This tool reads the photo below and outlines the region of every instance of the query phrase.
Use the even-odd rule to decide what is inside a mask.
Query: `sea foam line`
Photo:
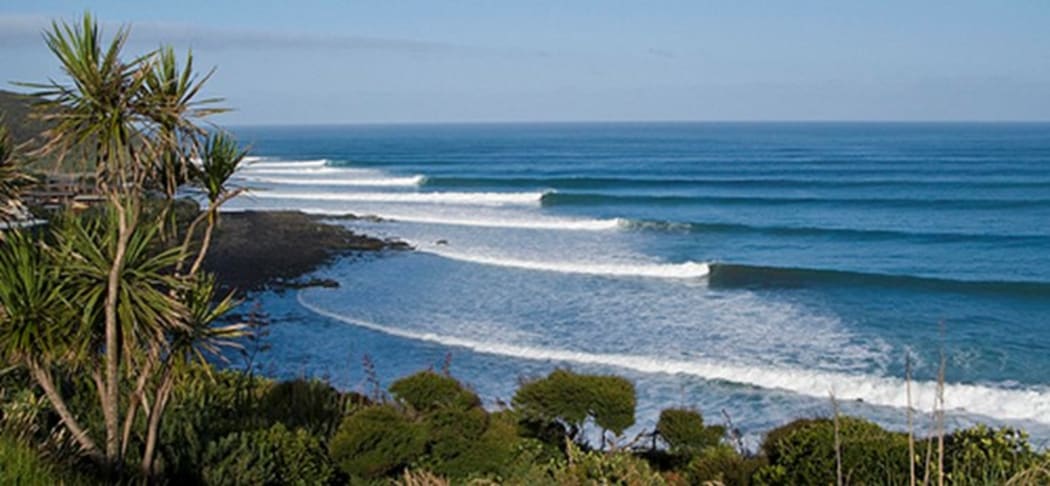
[[[378,172],[362,169],[353,169],[322,166],[290,167],[278,167],[274,168],[266,167],[260,167],[253,164],[241,167],[237,174],[243,176],[270,175],[310,175],[341,174],[353,174],[357,173],[367,175],[374,175]]]
[[[340,177],[324,178],[275,177],[260,177],[247,173],[243,178],[251,182],[260,182],[285,185],[309,185],[332,186],[356,186],[379,187],[396,187],[401,186],[406,187],[422,185],[426,180],[425,176],[419,175],[407,177],[384,177],[344,178]]]
[[[525,219],[470,216],[452,216],[415,214],[381,211],[369,212],[366,216],[371,216],[384,220],[399,222],[472,227],[495,228],[551,230],[582,231],[606,231],[619,229],[624,226],[624,222],[621,218],[609,219],[571,219],[549,218]],[[351,211],[316,208],[303,208],[299,211],[310,214],[341,216],[355,214]]]
[[[323,167],[327,165],[329,159],[301,160],[282,160],[276,161],[262,160],[257,158],[249,160],[246,156],[244,161],[249,169],[253,167],[262,168],[292,168]]]
[[[545,193],[539,192],[505,193],[483,192],[474,193],[460,192],[408,192],[404,193],[386,192],[334,193],[305,193],[274,191],[253,191],[249,194],[255,197],[270,199],[288,199],[322,201],[363,202],[416,203],[471,205],[500,206],[505,205],[539,205],[541,200]]]
[[[637,355],[585,352],[484,341],[399,328],[356,319],[325,310],[305,301],[301,290],[296,296],[300,305],[316,314],[359,327],[402,338],[467,349],[479,353],[536,361],[550,361],[615,367],[645,373],[695,376],[710,380],[719,380],[823,398],[831,391],[838,400],[861,400],[870,404],[901,408],[908,407],[906,385],[903,379],[778,367],[738,365],[724,362],[710,362],[700,359],[688,361],[667,359]],[[1028,420],[1050,425],[1050,391],[1035,389],[1005,389],[978,385],[951,383],[944,386],[945,409],[957,412],[963,412],[1010,420]],[[937,394],[937,383],[927,381],[918,381],[911,384],[912,407],[925,408],[932,404]]]
[[[709,274],[709,264],[691,261],[677,264],[663,263],[617,263],[559,262],[539,261],[477,255],[457,252],[437,247],[424,247],[416,244],[418,250],[450,259],[487,265],[509,267],[529,270],[609,276],[666,278],[677,279],[693,279],[705,277]]]

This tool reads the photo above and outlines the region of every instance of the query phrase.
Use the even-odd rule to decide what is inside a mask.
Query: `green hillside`
[[[22,151],[25,152],[39,146],[43,138],[42,134],[48,125],[30,114],[37,99],[30,95],[0,90],[0,122],[7,126],[15,143],[19,144],[28,143]],[[53,157],[34,159],[30,164],[31,170],[45,172],[55,171],[57,167],[59,172],[83,172],[84,169],[75,169],[77,160],[70,158],[58,164]]]

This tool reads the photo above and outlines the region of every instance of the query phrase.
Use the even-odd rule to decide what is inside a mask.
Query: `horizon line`
[[[917,120],[875,119],[821,119],[815,120],[785,119],[711,120],[698,119],[694,120],[625,120],[488,120],[466,121],[384,121],[370,122],[366,121],[282,123],[277,122],[237,123],[222,124],[227,127],[240,128],[292,127],[389,126],[484,125],[556,125],[643,124],[826,124],[976,124],[1001,125],[1015,124],[1028,124],[1033,125],[1050,124],[1050,119],[1042,120],[1020,120],[976,119],[951,120],[941,119]]]

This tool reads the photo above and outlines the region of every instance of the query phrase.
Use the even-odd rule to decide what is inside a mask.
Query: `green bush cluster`
[[[566,428],[571,436],[577,437],[588,419],[598,427],[618,435],[634,424],[636,400],[634,385],[622,377],[577,374],[567,370],[560,369],[554,371],[544,378],[527,382],[520,387],[513,398],[513,405],[526,420],[541,426],[552,423],[560,424]]]
[[[836,455],[835,419],[821,419],[799,420],[769,432],[761,448],[770,463],[763,472],[764,482],[774,484],[834,484],[837,478],[838,462]],[[837,420],[839,451],[843,479],[848,479],[850,484],[907,484],[909,477],[908,443],[906,434],[889,432],[869,421],[851,417],[841,417]]]
[[[331,454],[342,470],[353,477],[376,478],[402,470],[413,463],[444,476],[460,478],[495,474],[514,458],[518,439],[517,425],[512,416],[499,413],[491,414],[482,408],[480,398],[451,377],[427,371],[406,377],[391,384],[390,391],[396,402],[365,407],[346,417],[331,443]]]
[[[303,485],[323,485],[331,481],[334,475],[334,469],[325,450],[318,439],[303,429],[289,430],[279,423],[267,429],[238,432],[229,435],[209,444],[204,459],[203,480],[210,485],[282,485],[286,484]]]
[[[907,434],[888,431],[871,422],[853,417],[801,419],[769,431],[757,452],[739,451],[724,441],[725,427],[707,424],[699,411],[673,407],[662,411],[650,438],[631,443],[591,445],[578,432],[587,422],[620,433],[633,422],[635,397],[629,380],[556,370],[547,377],[522,384],[509,409],[488,412],[477,395],[450,376],[426,370],[395,381],[389,388],[389,399],[375,404],[356,394],[342,393],[322,381],[301,379],[277,382],[243,373],[198,367],[187,371],[175,390],[162,429],[159,477],[171,484],[391,484],[451,484],[784,485],[836,485],[840,461],[844,485],[908,485],[911,467]],[[92,484],[88,481],[62,472],[74,454],[61,455],[53,413],[36,395],[37,391],[8,376],[0,393],[0,484]],[[1033,449],[1023,431],[978,426],[949,433],[944,438],[943,474],[947,485],[1001,484],[1022,477],[1016,484],[1046,484],[1050,457]],[[938,481],[937,441],[921,436],[915,440],[915,471],[919,481]],[[71,402],[92,389],[67,379]],[[140,435],[142,423],[132,427],[133,442]],[[42,481],[17,479],[29,475]],[[40,449],[23,446],[34,442]]]
[[[683,455],[690,455],[718,445],[726,433],[724,426],[705,426],[702,415],[695,410],[681,409],[665,409],[660,414],[656,427],[656,433],[665,442],[672,453]]]

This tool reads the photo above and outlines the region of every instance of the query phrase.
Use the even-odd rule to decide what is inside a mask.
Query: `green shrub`
[[[725,434],[725,428],[721,426],[705,426],[701,414],[697,411],[685,409],[664,409],[660,414],[656,427],[656,433],[666,442],[669,449],[672,453],[683,455],[693,455],[704,449],[716,446],[720,443]]]
[[[633,383],[623,378],[612,376],[582,375],[560,369],[552,372],[548,377],[523,384],[513,398],[513,403],[526,423],[541,424],[556,422],[568,427],[575,437],[589,417],[599,427],[619,435],[634,423],[636,400]]]
[[[711,482],[715,482],[730,486],[739,485],[746,486],[752,483],[751,479],[755,472],[766,463],[760,458],[754,458],[744,457],[731,447],[724,445],[716,445],[702,450],[689,462],[685,472],[691,484],[703,484]]]
[[[191,369],[187,376],[173,389],[172,400],[163,419],[159,449],[164,474],[175,483],[186,483],[199,482],[204,456],[210,444],[232,434],[269,427],[262,418],[258,406],[262,397],[272,385],[271,381],[232,371],[208,372],[202,368]]]
[[[286,484],[303,485],[320,485],[328,483],[333,478],[334,470],[319,440],[301,428],[291,432],[281,424],[276,424],[269,429],[233,433],[209,445],[205,457],[203,468],[203,478],[208,485],[282,485]]]
[[[959,430],[945,436],[945,468],[947,481],[954,485],[1001,484],[1018,474],[1038,464],[1042,458],[1039,454],[1035,453],[1024,431],[1007,428],[993,429],[983,425],[978,425],[971,428]]]
[[[426,444],[426,431],[423,426],[413,421],[392,405],[378,405],[364,408],[345,418],[330,442],[329,448],[332,459],[343,471],[352,476],[367,478],[377,478],[399,470],[410,464],[424,453]]]
[[[553,484],[568,485],[593,485],[656,486],[666,485],[666,481],[657,472],[653,471],[648,462],[629,453],[621,451],[614,452],[584,451],[570,443],[567,450],[567,462],[552,465],[551,475],[553,479]]]
[[[834,424],[831,419],[801,419],[769,432],[761,447],[770,463],[759,475],[761,484],[772,484],[823,485],[835,483],[837,472]],[[857,485],[907,484],[909,476],[909,462],[907,435],[886,431],[874,423],[851,417],[840,417],[839,421],[839,435],[843,477],[846,482]]]
[[[261,415],[269,424],[280,423],[291,429],[302,428],[320,437],[329,437],[339,425],[344,412],[344,396],[329,384],[318,380],[296,379],[275,384],[266,391],[258,405]]]
[[[497,475],[514,460],[521,439],[517,434],[517,425],[513,416],[506,412],[489,415],[479,407],[466,411],[437,413],[427,421],[428,431],[428,453],[423,463],[431,471],[452,478],[480,477]]]
[[[400,379],[391,385],[390,392],[396,398],[421,413],[428,413],[441,408],[467,409],[480,406],[481,402],[477,395],[464,387],[456,380],[450,377],[430,371],[423,371]]]

